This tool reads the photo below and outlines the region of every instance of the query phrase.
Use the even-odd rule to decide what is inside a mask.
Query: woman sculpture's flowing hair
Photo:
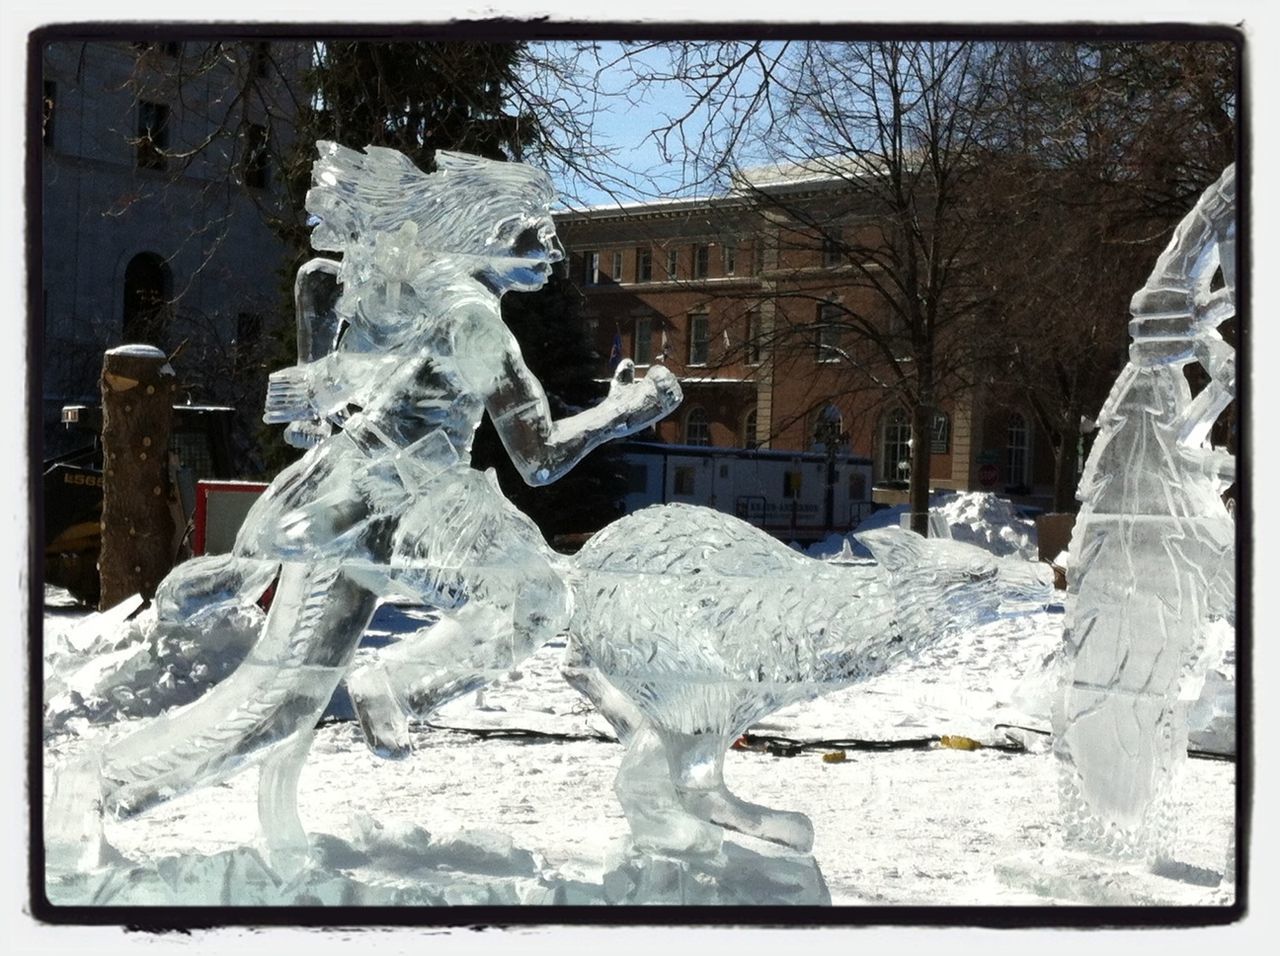
[[[328,141],[320,141],[304,208],[319,220],[313,229],[312,244],[316,250],[345,251],[380,234],[393,232],[408,220],[417,223],[419,246],[438,252],[471,255],[502,254],[505,250],[494,248],[500,224],[515,219],[534,221],[547,215],[556,193],[547,173],[524,164],[494,161],[463,153],[436,151],[436,172],[424,174],[404,154],[389,148],[369,146],[362,152]]]

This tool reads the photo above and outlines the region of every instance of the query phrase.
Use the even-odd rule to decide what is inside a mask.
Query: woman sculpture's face
[[[554,264],[564,259],[564,251],[555,233],[555,227],[550,217],[544,217],[534,222],[523,220],[505,231],[511,235],[505,255],[499,251],[492,261],[492,270],[504,288],[520,291],[534,291],[543,287],[549,279]]]

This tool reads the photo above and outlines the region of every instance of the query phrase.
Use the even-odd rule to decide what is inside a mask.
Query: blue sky
[[[596,205],[681,194],[682,186],[679,165],[664,162],[650,131],[666,117],[682,111],[685,100],[682,91],[669,87],[652,87],[642,95],[628,83],[629,78],[621,67],[604,72],[599,85],[600,98],[593,106],[597,111],[591,121],[596,145],[616,150],[616,162],[602,164],[606,173],[620,181],[609,186],[614,194],[587,180],[561,172],[556,176],[565,203]],[[617,43],[601,43],[597,54],[602,67],[621,54],[623,45]],[[650,62],[661,62],[657,56],[650,56]]]
[[[594,101],[582,104],[584,110],[595,110],[591,123],[596,146],[615,149],[614,162],[602,164],[606,175],[614,180],[604,189],[580,177],[553,170],[564,202],[570,205],[598,205],[641,200],[707,194],[711,187],[696,184],[694,177],[683,169],[682,159],[698,159],[681,155],[675,139],[668,145],[675,154],[670,160],[664,159],[652,131],[687,110],[692,94],[675,84],[653,84],[641,90],[622,65],[606,68],[623,53],[622,43],[599,43],[595,54],[603,70]],[[660,70],[667,65],[667,53],[654,49],[634,58],[644,66]],[[697,131],[706,118],[694,116],[688,129]]]

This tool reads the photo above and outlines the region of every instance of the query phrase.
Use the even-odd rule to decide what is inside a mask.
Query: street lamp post
[[[834,520],[834,489],[836,474],[835,462],[838,450],[848,439],[847,433],[842,430],[842,417],[838,409],[829,403],[819,415],[814,430],[814,441],[823,446],[826,459],[825,520],[825,530],[829,533],[833,530]]]

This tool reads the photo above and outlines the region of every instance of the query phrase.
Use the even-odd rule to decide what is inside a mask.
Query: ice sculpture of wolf
[[[812,825],[802,814],[773,810],[740,800],[726,789],[722,774],[724,756],[732,741],[756,721],[780,708],[880,674],[897,659],[914,656],[949,631],[969,627],[997,611],[1046,605],[1052,588],[1048,566],[997,556],[974,546],[891,528],[858,536],[877,558],[877,565],[844,567],[808,558],[746,523],[713,510],[684,505],[644,508],[597,533],[576,557],[571,577],[575,600],[565,672],[571,684],[596,704],[627,746],[615,786],[638,848],[697,855],[716,852],[726,827],[806,852],[812,843]]]
[[[468,467],[474,431],[487,411],[519,471],[532,485],[556,481],[597,444],[647,426],[677,405],[681,395],[674,377],[660,366],[638,381],[624,362],[600,406],[554,421],[546,398],[501,318],[498,301],[506,291],[539,289],[562,256],[549,212],[554,192],[546,174],[526,166],[440,151],[435,174],[425,175],[397,151],[371,147],[363,153],[322,141],[306,206],[317,221],[312,244],[343,258],[309,262],[298,275],[299,365],[271,376],[265,420],[289,423],[289,439],[310,450],[280,474],[249,512],[231,555],[186,563],[157,590],[158,627],[212,627],[254,601],[278,574],[277,590],[256,644],[243,665],[199,700],[58,771],[44,823],[48,855],[91,863],[101,847],[101,811],[125,817],[186,790],[221,780],[252,761],[260,761],[259,816],[273,865],[286,870],[305,857],[307,842],[296,811],[296,784],[319,716],[352,660],[358,641],[380,599],[398,594],[441,607],[447,619],[431,632],[429,662],[408,675],[354,674],[350,688],[368,723],[377,723],[389,676],[411,676],[420,701],[442,702],[511,667],[562,628],[570,609],[566,588],[536,527],[502,497],[493,478]],[[322,284],[341,289],[332,310],[323,307]]]
[[[1175,825],[1168,806],[1187,747],[1187,712],[1203,681],[1206,623],[1214,616],[1234,621],[1234,523],[1220,496],[1235,479],[1235,458],[1209,443],[1210,428],[1235,395],[1235,354],[1216,328],[1234,313],[1235,175],[1230,166],[1178,227],[1147,282],[1132,300],[1130,361],[1118,377],[1099,416],[1099,431],[1076,493],[1082,502],[1072,539],[1065,645],[1068,669],[1054,708],[1054,750],[1060,762],[1060,786],[1068,840],[1091,850],[1154,862],[1166,852]],[[1193,398],[1183,369],[1197,361],[1209,375],[1208,384]]]

